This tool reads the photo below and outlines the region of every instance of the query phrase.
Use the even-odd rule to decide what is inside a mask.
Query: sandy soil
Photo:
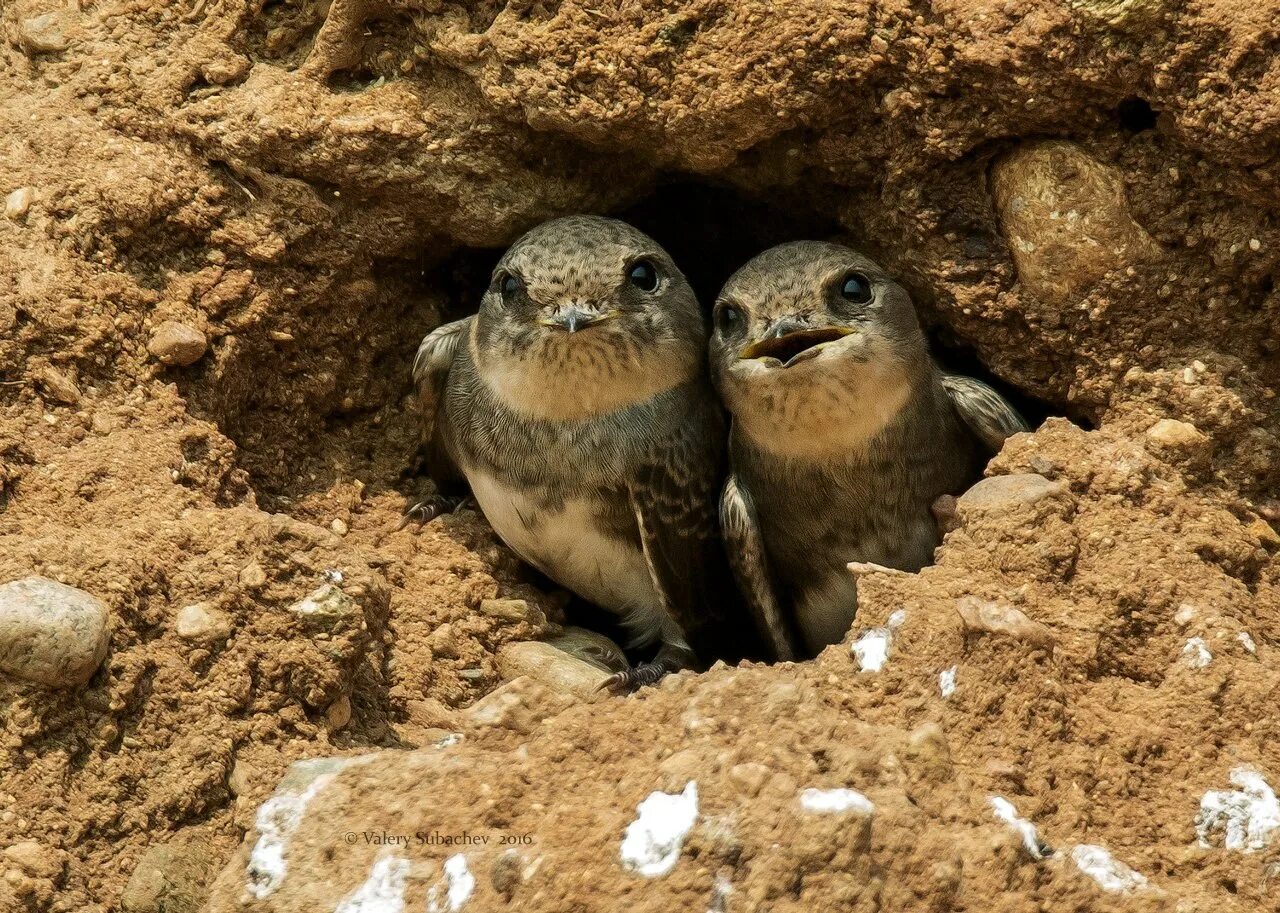
[[[1202,799],[1246,767],[1280,788],[1275,702],[1280,689],[1280,290],[1280,4],[1141,0],[885,2],[307,2],[68,3],[14,0],[0,8],[0,583],[39,573],[91,592],[111,611],[110,654],[87,686],[56,691],[0,674],[0,911],[334,910],[379,871],[404,874],[406,909],[449,908],[448,846],[346,844],[346,832],[510,831],[533,842],[467,850],[474,909],[636,910],[1280,910],[1280,836],[1248,853],[1196,834]],[[497,250],[540,219],[579,209],[625,215],[667,243],[705,295],[760,247],[789,237],[836,234],[876,255],[911,288],[944,357],[959,367],[991,373],[1044,425],[1007,445],[988,473],[1016,478],[964,516],[924,574],[865,577],[862,613],[846,640],[807,665],[711,670],[627,699],[585,704],[519,681],[500,690],[499,648],[555,632],[564,597],[518,564],[473,512],[397,532],[400,511],[431,488],[417,471],[408,363],[423,331],[470,307]],[[246,894],[246,865],[264,833],[254,817],[294,760],[375,753],[329,780],[287,842],[288,878],[261,899]],[[649,880],[622,864],[622,835],[651,791],[679,792],[696,782],[699,811],[671,873]],[[353,613],[340,637],[311,631],[289,607],[328,583],[350,596]],[[1078,845],[1098,845],[1147,878],[1146,889],[1110,893],[1072,859]],[[863,673],[850,645],[902,609],[883,670]],[[805,812],[806,788],[858,790],[876,811]],[[1054,853],[1038,861],[988,797],[1007,798]],[[179,634],[178,616],[194,604],[218,622],[208,635]],[[522,619],[479,610],[488,597],[525,598],[535,610]],[[954,668],[954,692],[943,698],[938,676]]]

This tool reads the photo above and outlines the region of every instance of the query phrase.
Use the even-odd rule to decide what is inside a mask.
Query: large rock
[[[100,601],[84,591],[38,576],[34,576],[0,585],[0,671],[52,687],[67,687],[85,684],[106,657],[109,638],[107,607]]]

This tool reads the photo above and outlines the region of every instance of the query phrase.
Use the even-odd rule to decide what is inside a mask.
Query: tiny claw
[[[613,674],[596,687],[596,691],[609,690],[618,693],[632,692],[646,686],[653,685],[663,677],[669,671],[663,663],[657,662],[647,662]]]

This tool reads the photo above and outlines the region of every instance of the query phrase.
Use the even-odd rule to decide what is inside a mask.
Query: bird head
[[[706,335],[694,292],[669,255],[653,239],[621,221],[593,216],[571,216],[544,223],[521,237],[498,262],[479,310],[473,340],[475,360],[481,375],[510,406],[539,416],[564,418],[620,408],[684,382],[698,371]]]
[[[796,434],[812,437],[828,434],[825,422],[848,424],[869,417],[876,431],[893,416],[929,364],[926,344],[909,294],[874,262],[846,247],[828,243],[804,241],[774,247],[748,262],[729,279],[715,302],[710,350],[712,376],[734,418],[771,437]]]

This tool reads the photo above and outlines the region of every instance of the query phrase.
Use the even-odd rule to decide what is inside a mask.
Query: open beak
[[[739,357],[745,359],[774,359],[786,368],[818,355],[823,346],[856,332],[855,328],[843,326],[829,326],[819,328],[803,329],[768,336],[749,345],[742,350]]]
[[[571,305],[562,309],[548,317],[543,317],[538,320],[541,325],[565,330],[570,333],[574,333],[585,328],[611,319],[616,316],[616,311],[603,311]]]

